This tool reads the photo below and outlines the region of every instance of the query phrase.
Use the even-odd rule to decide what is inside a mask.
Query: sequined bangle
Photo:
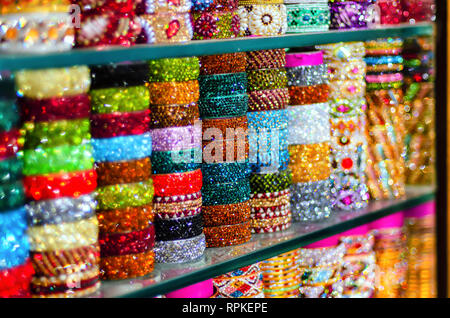
[[[182,42],[186,42],[191,40],[193,36],[193,29],[190,16],[188,12],[179,13],[159,12],[156,14],[147,14],[138,16],[138,21],[142,28],[136,42],[138,43],[155,44],[165,44]]]
[[[364,59],[365,63],[366,61],[367,67],[375,65],[392,64],[402,64],[404,61],[403,57],[399,55],[394,55],[396,56],[382,56],[378,57],[370,56],[365,57]]]
[[[9,131],[4,132],[0,132],[0,160],[4,160],[13,156],[22,148],[23,142],[21,135],[21,131],[18,129],[14,129]]]
[[[25,290],[29,288],[29,283],[31,280],[34,273],[34,270],[30,260],[28,258],[25,263],[19,265],[11,268],[7,268],[3,270],[0,270],[0,281],[1,279],[0,288],[0,293],[1,297],[9,297],[9,295],[14,296],[14,293],[8,292],[15,289],[20,288]],[[6,295],[2,294],[6,292]]]
[[[144,14],[151,14],[163,12],[170,12],[177,13],[190,12],[192,4],[191,0],[182,0],[178,2],[173,3],[162,0],[149,0],[151,1],[146,1],[136,4],[135,12],[139,15]]]
[[[202,165],[201,169],[203,177],[203,183],[204,185],[220,183],[235,182],[248,177],[250,173],[248,163],[232,162],[228,163],[206,164]]]
[[[288,141],[290,145],[312,144],[330,141],[330,128],[329,107],[329,103],[317,103],[319,104],[296,106],[291,106],[288,108],[289,126],[289,134]]]
[[[147,109],[143,111],[124,113],[118,113],[118,112],[106,114],[94,114],[90,116],[91,126],[91,131],[93,138],[108,138],[131,135],[140,135],[150,131],[150,110]]]
[[[145,62],[136,62],[134,63],[124,63],[101,65],[94,65],[90,66],[91,74],[91,89],[110,88],[122,88],[118,91],[128,95],[121,96],[117,102],[118,107],[127,107],[122,105],[119,106],[119,103],[122,104],[122,98],[129,96],[128,93],[135,92],[136,88],[129,90],[124,90],[125,87],[144,86],[148,81],[149,65]],[[142,92],[143,95],[146,101],[147,94]],[[142,90],[140,88],[136,90]],[[127,97],[126,101],[129,101]],[[119,108],[117,111],[121,111]]]
[[[18,101],[16,106],[16,100],[13,98],[9,99],[5,98],[0,100],[0,131],[9,131],[20,125],[20,117],[19,108],[23,113],[23,109],[20,105]]]
[[[259,111],[267,111],[285,109],[289,102],[289,93],[287,88],[279,88],[281,89],[267,90],[263,90],[255,91],[248,93],[249,98],[248,107],[248,112]]]
[[[327,74],[328,70],[327,65],[323,64],[318,65],[308,66],[301,66],[286,68],[287,78],[287,86],[311,86],[316,85],[327,84]]]
[[[150,104],[166,105],[179,104],[187,104],[198,101],[199,97],[199,82],[196,80],[190,80],[192,81],[180,82],[158,82],[148,83],[150,94]]]
[[[206,240],[206,247],[222,247],[226,246],[239,245],[249,241],[251,238],[251,233],[250,222],[249,221],[245,222],[232,225],[228,225],[211,227],[204,227],[204,233]]]
[[[0,270],[2,270],[18,266],[24,263],[27,259],[29,255],[29,240],[25,232],[25,226],[20,228],[12,229],[15,225],[6,231],[2,232],[5,233],[0,236],[0,241],[1,245],[0,250],[0,256],[2,260],[2,264],[0,266]]]
[[[149,157],[152,152],[152,140],[150,132],[140,135],[122,136],[118,137],[99,139],[92,139],[91,143],[93,147],[93,155],[95,162],[110,162],[119,161],[134,160]]]
[[[198,215],[202,212],[202,200],[201,196],[196,199],[189,199],[184,201],[168,203],[154,203],[154,208],[157,219],[163,219],[161,220],[170,219],[182,219],[188,217],[192,217]]]
[[[231,183],[205,185],[202,189],[203,203],[204,206],[219,205],[233,204],[243,202],[249,200],[250,196],[250,185],[248,179],[242,179],[237,182]]]
[[[347,117],[360,116],[365,113],[367,108],[367,104],[365,98],[354,98],[352,99],[332,99],[329,101],[330,109],[330,115],[337,118],[340,117]]]
[[[80,220],[89,218],[94,215],[97,203],[93,194],[88,194],[86,195],[82,195],[77,198],[69,198],[65,197],[52,200],[30,201],[26,207],[28,219],[28,224],[31,226],[38,226],[48,224],[55,224],[75,222]]]
[[[191,149],[176,151],[157,151],[153,152],[151,157],[152,167],[152,174],[162,174],[179,173],[191,171],[195,170],[200,169],[201,161],[201,151],[200,147],[195,149]]]
[[[288,87],[290,100],[289,103],[291,105],[303,105],[327,102],[329,97],[330,88],[328,84],[321,84],[321,85],[301,87],[297,86],[292,86]]]
[[[93,89],[89,92],[91,103],[91,107],[92,113],[101,114],[120,112],[136,112],[148,109],[149,103],[149,91],[147,87],[143,85],[139,86],[119,87],[101,88]]]
[[[331,188],[330,179],[325,179],[327,180],[313,182],[301,183],[291,185],[291,207],[293,219],[297,221],[303,221],[320,220],[329,217],[331,213],[331,208],[332,204],[331,199]]]
[[[7,159],[3,160],[0,161],[0,185],[2,184],[9,183],[21,178],[22,177],[23,163],[23,159],[16,156],[14,156]]]
[[[246,73],[241,72],[241,73],[218,74],[210,75],[203,75],[199,77],[200,91],[200,95],[201,99],[211,98],[218,97],[226,96],[238,94],[245,94],[246,92],[247,78]]]
[[[192,7],[191,9],[193,12],[198,11],[205,11],[207,12],[212,11],[216,11],[220,12],[227,11],[231,12],[235,10],[237,8],[238,2],[237,0],[225,1],[227,0],[193,0],[192,3]]]
[[[359,41],[361,42],[344,42],[329,44],[321,45],[317,45],[315,49],[321,50],[326,61],[347,61],[350,59],[359,59],[364,58],[366,54],[365,49],[365,42]]]
[[[233,73],[240,73],[245,72],[246,62],[246,56],[244,52],[235,52],[237,53],[232,53],[216,55],[202,56],[199,57],[200,65],[200,74],[203,75],[224,74]]]
[[[329,155],[330,155],[330,146],[329,142],[322,142],[324,143],[299,145],[290,145],[289,148],[290,158],[289,167],[292,171],[292,183],[307,182],[317,181],[327,179],[330,175],[331,171]]]
[[[149,61],[149,82],[181,82],[193,80],[197,79],[199,75],[199,59],[196,57],[188,57],[184,58],[170,58],[154,60]]]
[[[247,116],[243,116],[239,117],[218,118],[210,119],[202,119],[202,129],[203,141],[207,141],[216,140],[220,138],[215,134],[220,132],[221,137],[228,140],[236,138],[234,137],[240,138],[240,134],[244,135],[244,138],[247,130]],[[214,134],[212,136],[207,132],[214,130]],[[227,131],[227,130],[231,130],[231,137]]]
[[[183,218],[171,219],[161,219],[157,218],[155,219],[156,241],[169,241],[185,239],[195,237],[202,234],[203,228],[203,222],[201,213],[193,216]]]
[[[240,32],[245,36],[268,36],[281,35],[285,34],[287,27],[286,21],[287,19],[286,8],[284,4],[255,5],[240,5],[238,8],[237,13],[240,19]]]
[[[75,67],[61,68],[56,68],[41,70],[23,70],[15,73],[15,82],[19,96],[22,96],[35,99],[41,99],[72,96],[87,93],[90,87],[91,82],[90,77],[90,72],[88,66],[73,66]],[[49,79],[45,81],[42,81],[43,78]]]
[[[57,224],[59,225],[50,224],[28,228],[27,231],[30,243],[30,250],[38,252],[64,250],[76,248],[96,243],[98,236],[98,222],[95,216],[88,219],[84,219],[76,222]]]
[[[152,204],[149,204],[136,207],[128,207],[121,209],[101,210],[96,212],[99,223],[99,231],[105,233],[125,233],[135,231],[140,231],[150,226],[154,218],[154,214],[152,210]]]
[[[135,207],[145,205],[151,203],[153,198],[154,192],[153,183],[152,178],[146,181],[126,184],[111,185],[97,188],[96,192],[98,201],[97,210],[122,209],[128,207]]]
[[[142,230],[124,233],[104,233],[100,232],[98,240],[100,245],[101,257],[115,256],[144,253],[153,248],[155,237],[155,228],[152,223],[150,226]]]
[[[368,26],[368,22],[367,11],[369,4],[368,0],[367,2],[346,1],[344,2],[336,2],[330,4],[330,29],[344,29],[365,28]]]
[[[214,97],[212,98],[200,99],[198,104],[199,104],[200,115],[202,119],[211,118],[234,117],[243,116],[246,114],[248,106],[248,98],[247,94],[233,94],[235,95]]]
[[[287,33],[298,33],[315,32],[328,31],[330,20],[330,12],[327,3],[315,3],[311,4],[286,4],[287,18]]]
[[[204,224],[205,227],[209,227],[225,225],[230,225],[242,223],[247,222],[250,218],[250,210],[251,212],[249,201],[245,201],[240,203],[224,205],[206,206],[202,206],[202,212]]]
[[[197,259],[203,255],[205,250],[205,237],[204,233],[199,235],[191,238],[179,240],[165,241],[159,241],[155,242],[155,261],[158,263],[183,263],[193,261]]]
[[[247,58],[246,70],[249,71],[249,70],[272,69],[277,69],[285,67],[286,58],[286,54],[284,49],[273,49],[269,50],[265,50],[251,51],[245,53]]]
[[[343,62],[339,61],[339,62],[327,62],[328,70],[328,76],[329,80],[361,80],[365,78],[366,72],[366,66],[365,62],[361,59],[354,59],[356,60],[351,60]]]
[[[398,89],[402,88],[403,84],[403,81],[399,81],[397,82],[377,83],[367,83],[366,90],[368,91],[379,90]]]
[[[95,163],[95,169],[97,173],[97,182],[98,186],[102,186],[125,183],[130,183],[143,181],[148,180],[151,176],[151,163],[150,158],[146,157],[141,159],[125,161],[113,162],[99,162]]]
[[[201,190],[202,186],[202,173],[201,168],[193,171],[181,173],[167,174],[157,174],[152,176],[153,179],[155,195],[160,196],[166,196],[183,195],[191,193],[195,193]]]
[[[239,34],[239,17],[233,12],[223,12],[211,11],[213,12],[192,13],[193,39],[196,40],[217,39],[236,38]]]
[[[92,152],[93,147],[89,144],[76,145],[78,146],[64,145],[52,148],[38,148],[34,150],[25,150],[23,153],[23,162],[24,160],[23,174],[27,176],[34,175],[39,175],[51,173],[70,172],[93,169],[94,163]]]
[[[150,106],[151,115],[150,122],[150,127],[153,129],[171,127],[177,127],[188,126],[193,125],[200,115],[198,106],[196,102],[180,105],[154,105]]]
[[[260,229],[271,228],[273,229],[278,226],[285,225],[291,222],[291,218],[290,214],[285,216],[276,217],[260,219],[252,218],[250,221],[250,226],[255,229]]]
[[[251,198],[250,203],[253,210],[257,210],[261,208],[265,208],[281,206],[285,206],[289,204],[290,192],[289,188],[284,190],[276,192],[270,193],[255,193],[251,194]]]
[[[292,174],[290,170],[284,170],[277,173],[263,174],[252,174],[249,179],[250,179],[250,185],[252,193],[270,193],[284,190],[289,188],[292,178]]]
[[[247,72],[247,78],[248,82],[247,89],[249,92],[253,91],[266,90],[286,88],[287,84],[287,74],[284,68],[279,69],[268,69],[252,70]]]
[[[102,279],[117,280],[137,277],[146,275],[152,272],[154,268],[155,255],[153,249],[145,253],[124,255],[107,257],[102,257],[100,261],[100,273]]]
[[[366,82],[361,80],[345,80],[343,81],[339,80],[329,82],[329,98],[332,99],[340,98],[343,99],[351,99],[364,97],[366,89]]]
[[[150,131],[152,142],[153,151],[175,151],[186,150],[196,148],[201,148],[201,125],[192,125],[194,126],[174,127],[154,129]]]
[[[287,110],[275,110],[273,111],[252,112],[247,114],[248,124],[249,129],[252,129],[258,132],[263,129],[269,130],[272,129],[281,129],[288,126]]]

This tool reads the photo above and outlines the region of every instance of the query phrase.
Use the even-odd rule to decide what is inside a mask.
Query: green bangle
[[[149,108],[149,100],[150,96],[148,88],[145,86],[132,86],[128,87],[120,87],[97,89],[93,89],[89,92],[91,99],[91,109],[92,113],[98,113],[102,114],[116,112],[132,112],[145,110]]]
[[[203,180],[203,185],[213,185],[219,183],[224,183],[237,182],[243,179],[247,179],[251,172],[251,170],[248,162],[232,162],[226,163],[203,164],[201,168],[202,172]]]
[[[153,199],[154,193],[153,183],[152,178],[146,181],[133,183],[112,185],[101,187],[96,190],[96,200],[98,201],[97,210],[101,210],[122,209],[128,207],[136,207],[146,205],[151,203]]]
[[[14,128],[19,126],[20,122],[20,118],[17,105],[15,104],[15,100],[2,99],[1,101],[0,99],[0,131],[8,131]]]
[[[17,156],[12,157],[5,160],[0,161],[0,184],[3,184],[8,183],[21,178],[22,176],[23,165],[23,161],[21,157]]]
[[[416,59],[406,60],[406,58],[403,62],[404,67],[417,67],[421,66],[421,62],[420,59]]]
[[[52,148],[39,148],[31,150],[26,150],[23,152],[24,160],[24,165],[23,174],[27,176],[32,175],[38,175],[54,173],[79,171],[90,170],[94,168],[93,149],[91,144],[89,143],[74,146],[72,145],[64,145]]]
[[[372,90],[391,89],[398,89],[402,88],[403,84],[403,82],[399,81],[395,82],[383,83],[367,83],[366,90]]]
[[[181,173],[196,170],[201,168],[202,153],[201,148],[196,148],[194,149],[183,150],[177,151],[155,151],[151,153],[152,171],[153,174],[160,174]],[[175,162],[174,159],[180,161],[182,162]]]
[[[290,169],[285,169],[287,170],[280,171],[276,173],[262,174],[252,174],[250,177],[250,185],[252,194],[263,193],[269,193],[278,192],[289,188],[292,182],[292,173]]]
[[[283,67],[278,69],[270,69],[252,70],[247,72],[248,82],[248,86],[247,88],[248,92],[254,91],[265,90],[278,89],[287,87],[287,76],[286,71]]]
[[[328,5],[325,1],[321,4],[292,4],[286,5],[287,21],[287,33],[293,33],[314,32],[327,31],[329,28],[330,17],[330,13]]]
[[[247,178],[233,183],[226,183],[218,184],[204,185],[202,189],[202,197],[203,205],[206,206],[233,204],[242,202],[250,200],[250,185]]]
[[[247,77],[245,72],[241,72],[239,73],[218,74],[210,75],[203,75],[199,77],[200,93],[200,99],[204,99],[221,97],[226,96],[240,94],[245,94],[247,85]]]
[[[196,57],[188,57],[186,58],[169,58],[154,60],[149,61],[150,72],[149,73],[149,82],[182,82],[186,81],[195,80],[198,78],[200,72],[199,59]]]
[[[237,95],[223,96],[205,99],[200,99],[198,103],[201,119],[209,118],[236,117],[240,117],[246,115],[248,108],[248,94],[239,94]]]
[[[79,145],[87,140],[91,139],[90,128],[90,123],[89,119],[76,119],[72,120],[62,120],[46,122],[29,122],[25,123],[24,128],[26,133],[25,138],[25,142],[24,149],[45,148],[51,148],[63,145]]]
[[[17,180],[13,182],[0,185],[0,211],[7,211],[16,208],[25,204],[25,197],[23,184],[21,180]]]

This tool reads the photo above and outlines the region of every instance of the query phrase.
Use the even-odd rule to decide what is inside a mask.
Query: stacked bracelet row
[[[296,33],[319,32],[328,31],[330,22],[330,10],[328,6],[328,0],[284,0],[287,16],[287,33]]]
[[[287,20],[286,7],[283,3],[283,0],[238,0],[238,4],[239,6],[237,12],[240,19],[240,34],[243,36],[272,36],[285,34],[287,29]]]

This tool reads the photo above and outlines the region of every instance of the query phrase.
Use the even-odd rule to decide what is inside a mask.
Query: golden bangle
[[[71,3],[69,0],[14,0],[7,4],[2,3],[0,12],[2,15],[14,13],[39,13],[62,12],[69,12],[69,7]]]
[[[254,208],[269,207],[286,205],[290,203],[290,194],[289,192],[285,194],[284,195],[272,198],[260,198],[259,199],[257,195],[252,196],[250,200],[250,204],[252,208]]]
[[[275,226],[289,223],[291,221],[291,217],[292,216],[288,215],[286,216],[263,219],[252,219],[250,220],[251,224],[251,227],[256,228],[262,228]]]
[[[42,295],[32,294],[32,298],[77,298],[84,297],[88,295],[92,294],[97,291],[100,287],[101,283],[99,280],[94,286],[78,291],[71,291],[70,293],[66,292],[51,294],[44,294]]]
[[[283,4],[283,0],[239,0],[238,2],[238,6],[243,6],[256,4],[263,5],[282,4]]]
[[[199,98],[199,85],[198,80],[190,80],[192,81],[180,82],[157,82],[147,83],[150,93],[150,104],[166,105],[181,104],[187,104],[197,102]]]
[[[194,200],[185,201],[181,202],[163,203],[153,203],[153,207],[155,215],[156,214],[175,214],[183,212],[187,210],[192,210],[202,206],[202,197],[199,198]]]
[[[186,42],[191,40],[193,35],[193,31],[189,12],[178,13],[172,12],[159,12],[155,14],[146,14],[138,16],[138,20],[142,27],[142,42],[152,44],[174,43],[181,42]]]
[[[289,150],[290,158],[289,167],[292,171],[293,176],[292,183],[297,183],[312,182],[324,180],[330,177],[331,170],[329,154],[330,156],[330,146],[329,142],[323,142],[325,143],[298,145],[290,145]]]
[[[102,279],[120,280],[121,279],[132,278],[146,275],[152,272],[154,268],[154,250],[149,251],[144,253],[115,256],[102,257],[100,261],[100,271]]]
[[[31,283],[36,286],[47,287],[55,284],[59,285],[66,284],[75,284],[78,282],[99,276],[99,269],[98,265],[90,269],[83,271],[76,272],[68,275],[62,275],[55,277],[39,276],[41,277],[33,276]]]

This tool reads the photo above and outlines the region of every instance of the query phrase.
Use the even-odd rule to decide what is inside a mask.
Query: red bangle
[[[97,175],[94,169],[83,171],[66,173],[52,174],[37,176],[28,176],[24,177],[24,184],[26,197],[33,200],[37,200],[54,199],[62,197],[76,197],[93,192],[97,186]]]
[[[21,146],[19,145],[20,131],[21,130],[15,129],[9,131],[3,132],[0,133],[0,160],[3,160],[12,156],[13,156],[20,150]]]
[[[202,175],[201,168],[193,171],[181,173],[167,174],[160,174],[152,175],[155,194],[155,196],[168,196],[185,195],[195,193],[201,191],[202,185]]]
[[[0,292],[6,292],[17,289],[27,289],[32,277],[34,274],[34,270],[30,259],[26,259],[28,260],[24,264],[11,268],[5,269],[0,271]]]
[[[75,294],[84,290],[86,290],[94,286],[99,283],[99,275],[95,276],[75,283],[71,281],[66,283],[58,284],[53,284],[46,286],[42,286],[34,284],[31,284],[31,289],[33,296],[48,296],[62,294],[71,292]]]
[[[143,230],[125,233],[116,233],[112,234],[100,233],[99,238],[101,257],[116,256],[123,255],[144,253],[153,248],[155,239],[155,230],[153,224]]]
[[[81,94],[81,95],[62,97],[57,97],[45,99],[33,99],[24,97],[16,99],[21,113],[22,121],[36,121],[34,122],[49,121],[67,119],[88,118],[90,113],[90,97],[86,94]]]
[[[289,103],[289,92],[287,88],[281,88],[279,89],[266,90],[254,91],[248,93],[249,100],[248,101],[248,112],[257,111],[265,111],[274,110],[285,109]]]
[[[0,298],[30,298],[31,294],[30,292],[29,283],[25,283],[27,284],[24,286],[15,286],[14,288],[7,290],[0,290]]]
[[[91,115],[91,133],[93,138],[108,138],[129,135],[139,135],[149,131],[150,129],[150,110],[148,110],[123,113],[117,112],[105,114],[95,114]]]

